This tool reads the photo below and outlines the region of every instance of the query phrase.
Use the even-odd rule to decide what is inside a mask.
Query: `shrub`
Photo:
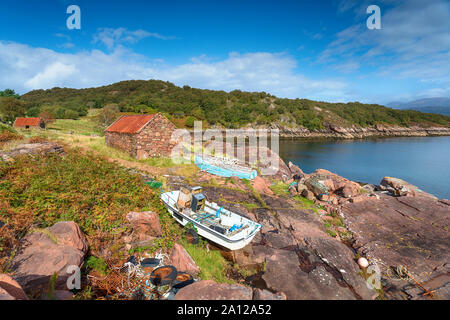
[[[192,128],[194,127],[194,124],[196,120],[194,117],[190,116],[189,116],[186,118],[186,122],[185,123],[187,127]]]
[[[143,210],[152,210],[160,213],[160,221],[164,236],[159,247],[170,247],[180,231],[160,202],[158,191],[154,191],[143,183],[138,175],[131,174],[127,170],[100,157],[89,154],[85,155],[77,150],[66,150],[66,157],[55,156],[37,157],[19,157],[12,163],[0,162],[0,218],[6,225],[0,229],[0,268],[16,247],[19,239],[31,228],[46,228],[60,221],[75,221],[88,238],[92,254],[98,254],[102,249],[111,247],[125,225],[124,217],[129,211]]]

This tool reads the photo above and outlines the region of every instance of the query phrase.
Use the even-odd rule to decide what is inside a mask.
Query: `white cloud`
[[[58,61],[47,66],[46,66],[44,70],[38,73],[33,77],[25,82],[25,85],[31,88],[46,87],[50,87],[54,83],[60,82],[73,76],[77,73],[76,67],[72,64],[65,64]]]
[[[397,78],[410,78],[418,80],[422,80],[445,77],[449,82],[450,66],[449,62],[450,42],[450,2],[442,0],[413,0],[403,1],[386,0],[380,1],[382,30],[368,30],[364,20],[368,15],[359,19],[358,23],[338,33],[335,39],[319,57],[318,61],[322,63],[338,63],[343,65],[359,63],[359,65],[371,66],[375,74]],[[357,12],[365,12],[368,1],[359,2],[343,0],[338,7],[339,11],[353,10]]]
[[[135,43],[145,38],[151,37],[163,40],[175,39],[173,37],[169,37],[161,35],[157,33],[152,33],[141,29],[133,31],[131,31],[125,28],[118,28],[114,29],[110,28],[99,28],[96,33],[93,37],[93,43],[101,43],[105,45],[109,49],[113,49],[115,46],[126,43],[131,44]]]
[[[83,51],[74,54],[62,53],[47,49],[37,48],[12,42],[0,42],[0,88],[12,88],[19,92],[23,93],[33,89],[46,89],[54,87],[66,87],[81,88],[106,85],[118,81],[136,79],[158,79],[172,82],[180,86],[185,84],[195,87],[230,91],[236,89],[251,91],[265,91],[282,97],[348,101],[352,97],[348,96],[346,83],[338,79],[329,79],[321,80],[311,79],[296,72],[297,61],[287,54],[262,52],[256,53],[230,53],[227,58],[220,60],[212,60],[205,56],[193,58],[188,63],[172,66],[166,65],[160,60],[152,60],[119,46],[108,53],[99,50]]]

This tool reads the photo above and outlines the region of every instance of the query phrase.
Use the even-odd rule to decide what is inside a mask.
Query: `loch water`
[[[360,182],[378,184],[384,176],[389,176],[403,179],[440,198],[450,199],[450,136],[440,137],[410,137],[378,138],[358,140],[329,140],[281,139],[279,149],[281,158],[287,163],[291,161],[300,167],[304,172],[309,173],[319,168],[325,169],[351,180]]]

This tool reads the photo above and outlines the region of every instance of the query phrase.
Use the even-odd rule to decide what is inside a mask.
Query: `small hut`
[[[126,115],[121,117],[105,130],[105,139],[107,146],[121,149],[137,159],[145,159],[151,157],[155,157],[170,156],[172,150],[177,142],[172,140],[172,134],[176,129],[175,125],[160,113],[156,114],[138,115]]]

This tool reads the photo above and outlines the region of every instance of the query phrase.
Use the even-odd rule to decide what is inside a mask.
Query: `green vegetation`
[[[0,91],[0,97],[13,97],[17,99],[20,99],[20,95],[16,94],[14,90],[10,89],[5,89],[4,91]]]
[[[105,106],[113,106],[123,113],[148,113],[161,112],[167,116],[178,126],[189,127],[193,125],[194,120],[199,120],[211,125],[217,124],[229,128],[235,128],[244,126],[248,124],[267,125],[276,122],[291,127],[295,125],[300,125],[312,130],[325,128],[329,124],[345,126],[356,125],[365,127],[377,124],[382,124],[408,126],[415,124],[448,126],[450,122],[450,117],[409,110],[397,110],[374,104],[363,104],[358,102],[342,103],[321,102],[304,99],[282,99],[264,92],[245,92],[238,90],[229,92],[197,89],[186,86],[181,88],[169,82],[155,80],[124,81],[103,87],[84,89],[55,88],[48,90],[34,90],[22,96],[21,100],[25,105],[28,115],[46,111],[52,114],[54,118],[76,118],[75,113],[80,117],[86,115],[90,108],[100,109]]]
[[[180,243],[186,250],[199,267],[201,271],[199,275],[201,279],[206,280],[213,280],[219,283],[234,283],[234,281],[230,279],[226,276],[226,272],[231,266],[229,262],[221,255],[220,251],[216,250],[209,250],[206,248],[207,244],[206,240],[200,239],[199,243],[195,245],[188,243],[184,238]]]
[[[17,117],[21,117],[25,115],[26,113],[26,104],[22,101],[14,97],[10,96],[8,97],[0,98],[0,113],[2,116],[2,120],[4,121],[13,123]]]
[[[129,211],[152,210],[159,213],[163,236],[161,241],[157,245],[161,248],[170,248],[179,233],[179,228],[172,220],[159,202],[159,190],[155,191],[143,183],[138,175],[131,174],[125,169],[98,156],[88,152],[86,154],[77,150],[66,149],[67,156],[51,156],[38,158],[24,157],[17,158],[15,162],[0,162],[0,220],[7,224],[0,230],[0,270],[8,267],[3,264],[9,261],[18,240],[33,228],[46,228],[59,221],[71,220],[76,222],[89,239],[91,251],[94,254],[102,248],[113,248],[118,235],[123,231],[124,217]]]
[[[295,200],[299,208],[303,209],[312,210],[317,213],[319,208],[323,210],[326,209],[319,205],[316,205],[313,200],[310,200],[302,196],[295,196],[294,195],[293,200]]]
[[[272,185],[268,187],[273,191],[275,195],[280,196],[284,196],[288,194],[289,193],[288,189],[288,185],[284,183],[281,181],[276,181],[276,182],[272,184]]]
[[[107,275],[108,271],[108,266],[106,262],[101,258],[96,257],[94,256],[90,256],[86,261],[86,268],[91,269],[97,271],[100,275],[104,276]]]
[[[51,129],[60,131],[63,133],[68,133],[75,132],[82,135],[103,135],[103,130],[93,121],[89,117],[84,117],[78,120],[59,120],[61,119],[56,120],[47,127],[47,129]]]

